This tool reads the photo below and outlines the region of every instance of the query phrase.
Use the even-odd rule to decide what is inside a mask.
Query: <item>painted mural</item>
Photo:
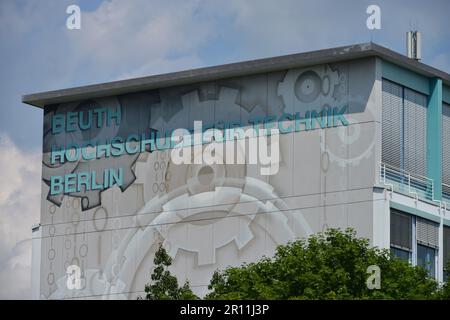
[[[42,227],[41,299],[75,298],[134,299],[143,293],[145,284],[150,281],[154,252],[161,243],[173,258],[171,270],[183,282],[188,279],[195,293],[205,295],[212,273],[216,270],[270,256],[278,245],[324,230],[328,227],[355,227],[361,235],[371,238],[372,191],[375,175],[377,128],[380,116],[373,98],[374,75],[360,76],[361,71],[374,63],[368,60],[358,65],[344,63],[289,70],[126,94],[46,106],[44,120],[41,223]],[[195,121],[202,121],[203,129],[215,129],[222,132],[231,128],[278,129],[279,135],[277,169],[273,174],[262,174],[261,163],[251,163],[245,143],[236,146],[234,155],[245,160],[235,163],[203,163],[177,164],[173,159],[171,134],[181,128],[193,132]],[[75,290],[68,290],[66,269],[73,264],[81,268],[82,288]],[[213,144],[221,144],[215,138],[190,149],[193,157]],[[224,159],[227,155],[216,148],[213,157]],[[356,174],[361,179],[349,179]]]

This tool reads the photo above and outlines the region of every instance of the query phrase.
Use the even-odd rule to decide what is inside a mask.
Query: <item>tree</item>
[[[212,291],[205,298],[210,299],[431,299],[445,298],[444,294],[438,288],[436,281],[428,276],[427,271],[420,267],[414,267],[407,262],[392,256],[389,251],[371,247],[367,239],[358,239],[353,229],[348,229],[344,232],[334,229],[330,229],[324,233],[313,235],[306,240],[299,240],[278,247],[273,258],[264,257],[259,262],[247,264],[237,267],[230,267],[222,271],[215,271],[208,288]],[[371,264],[380,267],[381,283],[380,289],[369,289],[366,283],[367,278],[371,275],[366,272]]]
[[[439,298],[441,299],[450,300],[450,261],[448,261],[444,269],[444,274],[446,275],[447,279],[447,280],[443,285],[440,290],[439,294]]]
[[[182,287],[178,287],[178,282],[176,277],[171,274],[168,268],[172,263],[172,258],[167,253],[161,244],[155,254],[154,261],[155,266],[151,277],[152,283],[145,284],[146,300],[173,300],[177,299],[190,300],[199,299],[191,290],[188,282],[186,281]]]

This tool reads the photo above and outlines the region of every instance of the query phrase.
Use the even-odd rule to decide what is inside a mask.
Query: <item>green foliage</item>
[[[444,269],[444,273],[445,273],[447,277],[447,281],[442,287],[439,293],[439,298],[441,299],[450,300],[450,260],[446,265]]]
[[[191,290],[188,281],[182,287],[178,287],[178,282],[176,277],[171,274],[168,268],[172,263],[172,259],[167,253],[165,249],[160,245],[156,253],[155,252],[154,263],[155,267],[151,276],[152,283],[145,284],[146,300],[174,300],[176,299],[189,300],[199,299]]]
[[[443,286],[439,292],[438,297],[439,298],[445,300],[450,300],[450,282],[447,281]]]
[[[209,286],[210,292],[205,298],[210,299],[437,299],[449,297],[450,290],[448,283],[439,291],[436,281],[428,276],[426,270],[420,267],[413,267],[408,263],[392,256],[388,250],[381,250],[370,246],[368,240],[357,238],[354,230],[348,229],[344,232],[331,228],[327,232],[311,236],[308,240],[300,240],[278,247],[273,258],[264,258],[256,263],[244,264],[240,267],[230,267],[222,271],[215,271]],[[377,265],[381,271],[381,288],[373,290],[367,288],[366,281],[369,276],[366,269],[371,265]]]

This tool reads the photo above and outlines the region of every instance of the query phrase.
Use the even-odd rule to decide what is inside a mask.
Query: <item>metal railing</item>
[[[380,173],[381,183],[387,186],[391,187],[392,191],[395,191],[413,196],[417,199],[423,199],[427,200],[434,201],[434,187],[433,180],[423,176],[418,175],[414,175],[404,170],[382,163]]]

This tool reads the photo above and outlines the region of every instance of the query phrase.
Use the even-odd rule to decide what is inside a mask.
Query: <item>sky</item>
[[[448,27],[448,14],[450,10],[450,0],[393,0],[377,1],[355,0],[193,0],[0,0],[0,165],[1,169],[0,178],[0,299],[31,299],[30,287],[31,257],[31,225],[39,223],[42,127],[42,110],[21,103],[22,95],[32,93],[201,67],[373,41],[381,45],[401,53],[405,52],[405,33],[412,28],[421,30],[423,38],[423,62],[450,73],[450,35]],[[66,28],[67,6],[77,4],[81,10],[81,30],[70,30]],[[381,30],[370,30],[366,28],[367,6],[377,4],[381,10]]]

